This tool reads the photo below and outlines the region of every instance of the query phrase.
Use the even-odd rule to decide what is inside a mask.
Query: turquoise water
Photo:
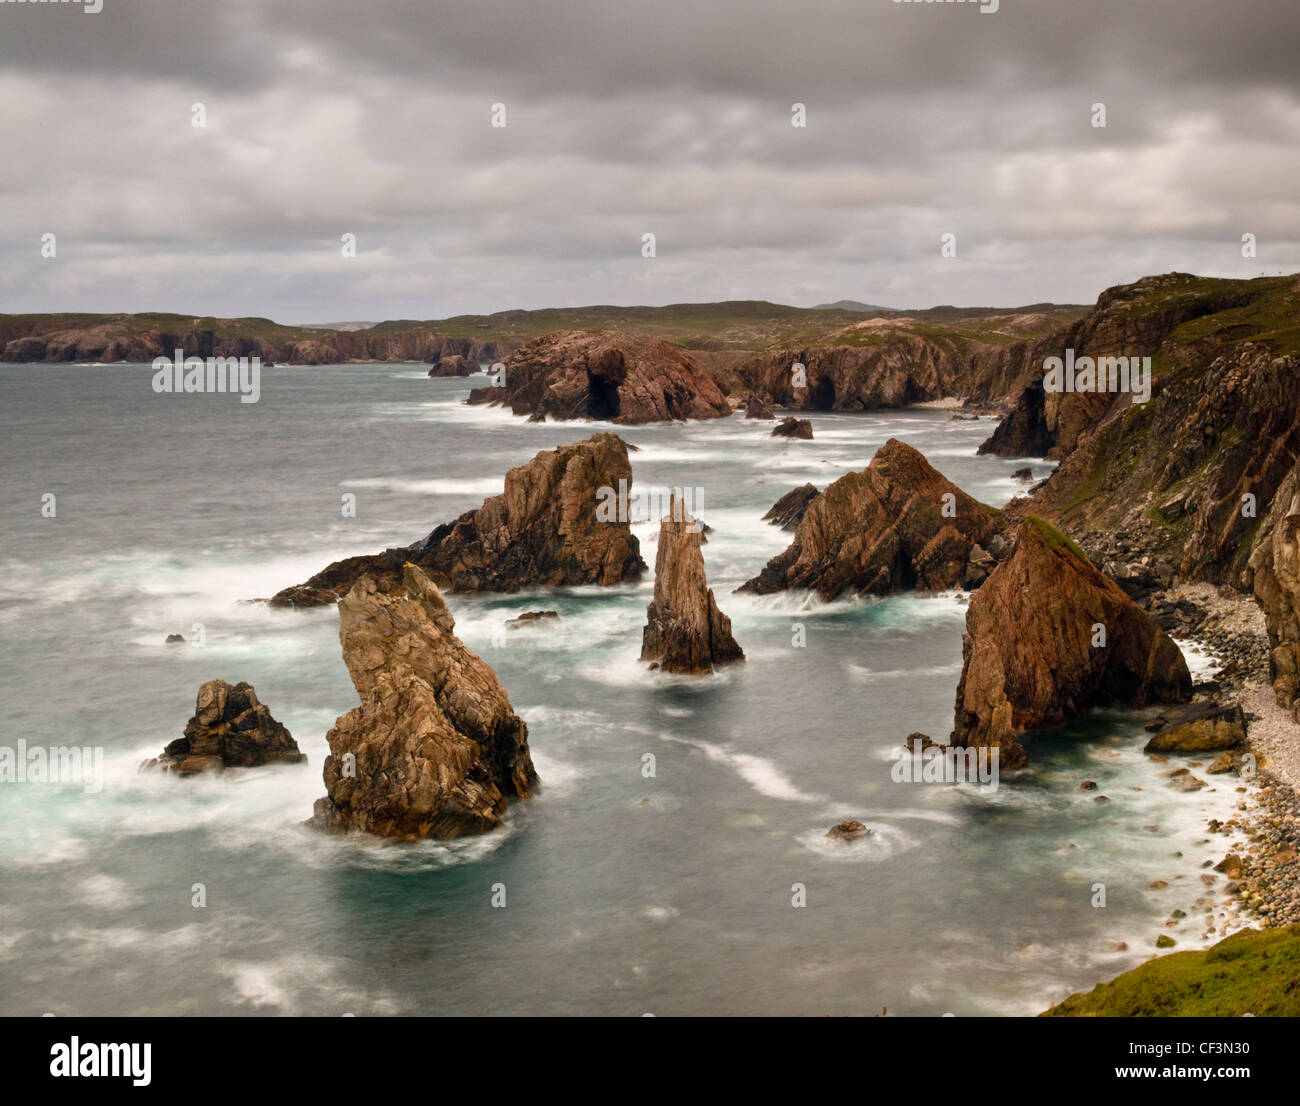
[[[0,1014],[852,1014],[1029,1013],[1144,959],[1160,931],[1198,946],[1200,927],[1164,930],[1163,919],[1199,896],[1204,821],[1232,807],[1230,788],[1176,795],[1141,753],[1143,718],[1112,714],[1031,743],[1032,773],[995,791],[891,782],[892,753],[911,730],[947,735],[960,666],[964,608],[955,595],[819,605],[805,597],[731,595],[790,539],[759,518],[785,490],[863,467],[888,436],[907,440],[970,494],[999,505],[1019,489],[1009,474],[1025,461],[974,456],[993,425],[925,411],[813,415],[814,442],[779,442],[753,421],[624,428],[638,485],[703,487],[709,579],[749,660],[709,680],[652,676],[636,661],[651,584],[449,599],[463,641],[491,662],[527,725],[543,789],[490,837],[401,847],[323,836],[302,826],[319,794],[327,728],[357,702],[339,651],[335,611],[282,612],[243,602],[301,580],[337,557],[409,542],[500,490],[505,469],[600,427],[533,423],[462,403],[472,381],[427,379],[421,366],[339,366],[263,369],[261,401],[246,406],[230,395],[154,395],[148,366],[0,366],[0,631],[2,744],[103,746],[104,789],[37,783],[0,785]],[[248,680],[308,754],[309,765],[189,781],[136,773],[137,764],[181,732],[205,679]],[[502,634],[504,619],[541,606],[561,612],[556,630]],[[848,847],[829,846],[824,831],[842,818],[860,818],[874,834]],[[1076,791],[1082,778],[1097,780],[1110,805]],[[167,633],[198,635],[203,646],[163,646]],[[636,525],[652,565],[654,525]],[[343,494],[356,495],[357,518],[340,517]],[[1107,907],[1092,907],[1093,883],[1107,884]],[[43,494],[56,495],[56,518],[41,517]]]

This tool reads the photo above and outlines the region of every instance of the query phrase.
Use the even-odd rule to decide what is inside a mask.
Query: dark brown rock
[[[505,358],[505,382],[501,388],[477,389],[469,396],[469,403],[505,403],[514,413],[561,420],[590,418],[624,424],[725,417],[732,413],[724,393],[712,376],[683,351],[659,339],[641,335],[560,330],[531,341]]]
[[[648,607],[641,658],[665,672],[683,674],[710,674],[716,666],[743,660],[744,654],[732,635],[730,619],[718,609],[712,590],[708,588],[701,544],[700,524],[684,510],[680,499],[673,497],[669,513],[661,522],[655,566],[654,596]]]
[[[526,612],[517,617],[506,621],[504,626],[513,630],[559,622],[558,612],[551,610],[536,611]]]
[[[786,531],[794,531],[806,512],[809,505],[820,493],[814,485],[808,483],[783,495],[762,518],[763,521],[772,521]]]
[[[1270,677],[1278,703],[1289,711],[1296,721],[1300,723],[1300,463],[1284,478],[1261,523],[1249,564],[1249,573],[1256,599],[1264,612],[1270,648]]]
[[[601,433],[574,444],[538,453],[530,462],[507,472],[503,494],[487,499],[481,507],[435,529],[422,543],[333,563],[304,583],[280,591],[270,601],[271,606],[296,607],[334,603],[365,574],[380,580],[397,580],[407,560],[419,565],[441,588],[458,592],[514,592],[526,587],[595,584],[607,586],[639,578],[646,567],[627,519],[607,518],[598,508],[602,502],[631,487],[632,477],[626,446],[615,434]]]
[[[832,827],[827,832],[825,836],[841,844],[847,843],[870,835],[872,831],[860,821],[854,820],[847,820]]]
[[[772,431],[770,436],[775,437],[809,440],[813,440],[813,432],[810,420],[791,417],[785,417]]]
[[[940,590],[962,584],[971,547],[988,542],[1002,527],[999,512],[972,499],[931,467],[918,451],[893,438],[879,450],[866,470],[839,478],[808,503],[790,547],[769,562],[760,575],[748,581],[738,590],[760,594],[803,588],[814,590],[826,601],[847,593],[857,595],[885,595],[907,589]]]
[[[953,741],[958,745],[999,748],[1002,768],[1017,768],[1029,760],[1017,737],[1025,731],[1059,725],[1097,705],[1140,706],[1159,701],[1185,702],[1191,695],[1191,677],[1176,644],[1113,582],[1101,574],[1069,539],[1041,520],[1032,517],[1023,524],[1010,558],[998,567],[970,601],[963,645],[963,669],[957,692]],[[1093,646],[1096,623],[1105,627],[1105,646]]]
[[[269,709],[259,701],[252,685],[244,682],[232,686],[222,679],[203,683],[197,695],[195,713],[185,727],[184,736],[169,743],[161,756],[144,762],[140,770],[159,769],[185,776],[208,772],[220,772],[228,768],[248,768],[279,763],[299,763],[307,761],[288,730],[271,716]]]
[[[773,420],[775,417],[768,401],[752,394],[746,399],[745,406],[746,411],[745,418],[750,419]]]
[[[434,583],[417,566],[406,564],[401,579],[378,582],[364,576],[339,603],[342,652],[362,704],[339,718],[326,737],[331,751],[323,766],[327,796],[316,802],[313,824],[332,831],[361,831],[395,839],[450,838],[486,832],[500,825],[509,799],[528,796],[538,785],[527,742],[527,726],[514,712],[491,667],[463,646],[454,633],[454,620]]]

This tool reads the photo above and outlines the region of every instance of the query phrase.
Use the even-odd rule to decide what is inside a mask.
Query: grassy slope
[[[1300,1016],[1300,925],[1285,927],[1242,931],[1203,951],[1185,951],[1161,956],[1083,994],[1075,994],[1040,1015],[1056,1017],[1238,1017],[1248,1013],[1258,1016]]]

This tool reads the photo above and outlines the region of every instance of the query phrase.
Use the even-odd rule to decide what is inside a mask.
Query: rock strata
[[[826,601],[842,595],[885,595],[908,589],[941,590],[963,584],[974,546],[990,549],[1003,526],[998,512],[967,495],[936,471],[917,450],[895,439],[889,439],[863,471],[841,477],[808,502],[789,548],[771,560],[761,573],[738,590],[765,595],[787,589],[811,589]]]
[[[184,776],[208,772],[220,773],[228,768],[249,768],[278,763],[300,763],[306,760],[287,728],[272,717],[268,708],[258,700],[254,688],[245,681],[234,685],[218,679],[203,683],[197,695],[195,713],[186,725],[183,736],[169,743],[160,756],[144,762],[140,769],[168,771]]]
[[[819,491],[813,484],[808,483],[783,495],[762,518],[763,521],[771,521],[785,531],[794,531],[803,517],[812,501],[818,496]]]
[[[668,515],[662,519],[656,556],[654,594],[648,607],[641,658],[664,672],[695,675],[712,673],[715,667],[745,659],[742,650],[732,635],[730,619],[719,610],[706,576],[699,523],[684,510],[680,500],[674,497]]]
[[[638,578],[646,567],[627,519],[607,518],[598,510],[603,490],[609,496],[631,489],[632,475],[626,445],[615,435],[605,432],[579,442],[537,454],[530,462],[507,472],[503,494],[487,499],[481,507],[435,529],[421,543],[335,562],[304,583],[280,591],[269,602],[274,607],[306,607],[336,602],[365,574],[380,580],[397,580],[407,560],[419,565],[440,587],[457,592],[512,592],[535,586],[611,585]]]
[[[407,563],[399,580],[360,579],[339,604],[340,638],[345,662],[362,703],[338,719],[326,737],[331,751],[323,766],[327,796],[316,801],[313,824],[330,831],[361,831],[394,839],[449,838],[486,832],[500,825],[509,800],[528,796],[539,784],[527,743],[527,725],[516,715],[490,666],[463,646],[454,633],[454,620],[435,584],[420,568]]]
[[[1155,702],[1185,702],[1191,697],[1191,677],[1178,647],[1115,583],[1101,574],[1070,539],[1032,515],[1022,526],[1010,558],[997,567],[969,603],[963,647],[963,667],[956,698],[953,744],[997,748],[1002,769],[1023,766],[1029,759],[1018,738],[1025,731],[1059,725],[1097,705],[1141,706]]]
[[[527,414],[536,419],[593,419],[623,424],[726,417],[733,411],[714,377],[683,351],[659,339],[641,335],[560,330],[531,341],[505,358],[505,385],[473,390],[468,403],[502,403],[516,414]]]

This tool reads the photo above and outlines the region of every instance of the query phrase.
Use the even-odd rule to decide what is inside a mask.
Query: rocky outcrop
[[[526,587],[595,585],[608,586],[639,578],[646,567],[627,519],[607,518],[598,510],[603,489],[631,488],[632,476],[626,444],[614,434],[602,433],[576,443],[537,454],[530,462],[507,472],[503,494],[487,499],[481,507],[435,529],[422,542],[372,555],[349,558],[332,564],[302,584],[282,590],[269,601],[273,607],[316,606],[337,601],[365,574],[385,582],[398,578],[407,560],[417,564],[442,588],[458,592],[514,592]]]
[[[1300,465],[1296,465],[1279,487],[1261,524],[1249,564],[1250,581],[1256,598],[1265,615],[1270,648],[1270,676],[1279,704],[1291,712],[1296,721],[1300,723]]]
[[[809,506],[820,493],[813,484],[807,483],[783,495],[762,518],[763,521],[770,521],[787,531],[794,531],[806,513]]]
[[[206,682],[199,688],[194,716],[187,723],[183,736],[169,743],[160,756],[144,762],[140,769],[169,771],[184,776],[223,771],[228,768],[248,768],[279,763],[300,763],[306,760],[287,728],[273,718],[268,708],[258,700],[254,688],[246,682],[233,685],[219,679]]]
[[[775,418],[770,405],[766,399],[750,394],[745,401],[746,419],[752,419],[771,420]]]
[[[673,497],[668,515],[661,522],[656,558],[653,600],[648,605],[641,660],[667,673],[698,675],[713,673],[714,667],[743,660],[744,653],[732,635],[730,619],[720,611],[708,585],[701,547],[702,532],[699,523],[686,512],[680,499]]]
[[[1101,574],[1072,541],[1043,521],[1032,517],[1023,523],[1010,557],[998,566],[970,601],[963,644],[963,666],[957,693],[952,743],[959,746],[997,748],[1002,769],[1023,766],[1029,758],[1017,738],[1026,731],[1059,725],[1097,705],[1141,706],[1156,702],[1185,702],[1191,697],[1191,678],[1184,659],[1173,641],[1112,581]]]
[[[593,419],[623,424],[726,417],[733,413],[724,393],[712,376],[685,352],[661,340],[641,335],[579,331],[558,331],[533,340],[504,359],[505,385],[476,389],[470,394],[469,403],[502,403],[516,414],[526,414],[538,419]]]
[[[808,504],[789,548],[770,561],[760,575],[743,584],[740,591],[764,594],[790,589],[811,589],[826,601],[842,595],[885,595],[906,589],[940,590],[963,584],[973,546],[991,548],[1003,525],[998,512],[967,495],[931,467],[918,450],[891,438],[862,472],[845,475],[831,484]]]
[[[282,326],[265,319],[230,319],[126,314],[94,316],[0,316],[0,362],[147,362],[160,357],[172,358],[178,348],[187,356],[258,357],[266,364],[328,364],[352,362],[433,362],[442,357],[463,356],[474,362],[497,360],[517,344],[513,340],[497,341],[442,335],[427,327],[338,330]]]
[[[480,371],[480,366],[477,360],[458,355],[440,356],[427,373],[431,377],[464,377],[474,375]]]
[[[417,566],[406,564],[399,580],[360,579],[339,604],[340,638],[345,662],[362,703],[338,719],[327,735],[330,752],[323,769],[327,796],[316,801],[313,824],[332,831],[361,831],[394,839],[449,838],[486,832],[500,825],[509,800],[527,796],[539,785],[527,743],[527,725],[515,714],[491,667],[463,646],[454,633],[454,620],[435,584]]]
[[[1246,725],[1243,711],[1239,705],[1225,705],[1215,702],[1199,702],[1169,708],[1146,726],[1154,734],[1145,747],[1145,753],[1163,753],[1196,754],[1237,748],[1246,742]]]
[[[801,420],[786,416],[772,431],[770,436],[775,437],[809,440],[813,440],[813,430],[810,420],[805,419]]]

